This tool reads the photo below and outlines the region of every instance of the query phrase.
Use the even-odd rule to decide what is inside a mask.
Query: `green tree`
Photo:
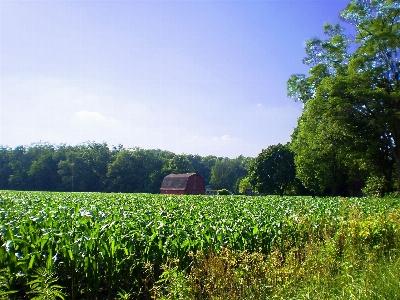
[[[121,150],[116,156],[115,160],[109,164],[108,169],[107,176],[110,182],[110,186],[109,187],[111,191],[120,192],[135,192],[137,189],[135,185],[136,183],[135,173],[137,168],[136,164],[136,160],[131,151],[127,150]]]
[[[296,154],[296,161],[297,176],[307,187],[317,192],[330,187],[333,193],[341,186],[372,174],[379,176],[384,175],[390,182],[393,162],[397,164],[398,189],[400,189],[400,120],[399,108],[400,102],[399,79],[400,39],[399,21],[400,7],[397,1],[385,0],[353,1],[339,14],[343,20],[354,26],[356,34],[354,40],[347,37],[340,26],[326,25],[325,32],[329,38],[323,41],[315,38],[307,42],[304,63],[310,66],[309,76],[301,75],[292,75],[288,82],[288,96],[304,103],[304,109],[293,138],[293,150]],[[353,54],[348,50],[354,48]]]
[[[195,170],[192,164],[187,155],[183,154],[179,154],[173,156],[169,163],[169,167],[168,167],[170,172],[175,174],[186,173],[191,173],[195,171]]]
[[[217,160],[215,164],[212,169],[211,174],[210,183],[214,189],[228,189],[229,191],[238,192],[239,184],[240,180],[246,176],[247,176],[247,166],[250,159],[240,156],[234,159],[225,158]]]
[[[72,150],[66,154],[66,158],[58,163],[58,173],[62,180],[61,189],[64,191],[70,191],[74,192],[77,191],[81,192],[86,191],[90,191],[91,182],[91,178],[93,178],[93,173],[90,169],[86,160],[81,156],[79,152]]]
[[[261,153],[250,164],[248,177],[251,184],[259,193],[272,194],[279,194],[281,197],[285,192],[286,188],[294,181],[295,175],[294,154],[287,145],[278,144],[267,147],[267,149],[263,149]]]
[[[239,185],[239,193],[242,194],[247,194],[245,193],[249,190],[252,190],[252,186],[249,177],[245,177],[241,179]]]
[[[218,161],[218,158],[216,156],[208,155],[209,156],[202,157],[201,160],[202,169],[199,169],[199,174],[203,177],[205,184],[206,185],[210,184],[211,178],[212,169],[217,161]]]
[[[10,157],[10,165],[12,173],[9,178],[9,188],[19,190],[28,190],[32,187],[29,182],[28,171],[30,167],[32,161],[26,153],[28,149],[24,146],[18,146],[12,150]]]
[[[73,191],[105,191],[107,176],[107,169],[108,165],[111,161],[111,153],[106,143],[101,144],[95,143],[87,143],[71,147],[63,148],[64,155],[64,159],[58,162],[58,173],[62,181],[62,190]]]
[[[0,189],[8,189],[9,181],[9,179],[12,173],[12,170],[10,164],[10,155],[12,150],[7,147],[0,146]]]
[[[193,155],[189,154],[187,156],[193,167],[195,172],[199,174],[203,178],[205,185],[209,184],[211,175],[211,170],[217,159],[218,158],[214,156],[210,156],[202,157],[199,155]]]
[[[51,191],[55,191],[58,187],[60,178],[57,172],[58,170],[57,162],[53,158],[54,150],[49,149],[45,153],[41,153],[37,160],[33,161],[29,170],[28,173],[29,176],[33,182],[33,190]]]
[[[170,152],[164,152],[160,150],[146,150],[138,148],[127,150],[124,149],[118,152],[113,162],[109,164],[107,176],[109,180],[109,191],[128,192],[145,192],[158,193],[163,179],[169,172],[166,169],[169,161],[165,156],[169,156]]]

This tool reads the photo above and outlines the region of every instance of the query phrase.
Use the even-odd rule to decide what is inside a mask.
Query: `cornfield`
[[[236,196],[205,196],[189,195],[181,196],[137,194],[72,193],[0,191],[0,270],[7,280],[1,283],[10,291],[17,291],[21,296],[27,292],[25,287],[37,270],[46,270],[58,278],[57,282],[72,299],[112,299],[121,291],[133,291],[142,295],[161,274],[161,266],[173,258],[181,269],[189,268],[193,258],[192,253],[209,249],[217,252],[228,247],[234,251],[260,252],[266,256],[277,250],[283,254],[310,241],[332,235],[352,221],[354,214],[366,216],[371,223],[367,227],[358,229],[357,235],[361,244],[373,247],[385,243],[382,251],[395,247],[389,237],[399,230],[381,216],[399,207],[399,199],[343,198],[282,197],[276,196],[258,197]]]

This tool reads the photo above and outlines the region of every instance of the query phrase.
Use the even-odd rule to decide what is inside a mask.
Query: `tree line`
[[[55,145],[44,143],[38,143],[27,146],[18,146],[12,149],[5,146],[0,146],[0,189],[58,191],[101,192],[125,192],[148,193],[159,193],[163,178],[170,173],[184,173],[197,172],[204,178],[205,184],[209,184],[216,189],[226,189],[237,193],[240,180],[247,175],[247,168],[252,158],[240,156],[233,159],[225,157],[190,155],[192,154],[177,154],[167,151],[157,149],[125,148],[121,145],[111,148],[105,143],[88,142],[78,145]]]

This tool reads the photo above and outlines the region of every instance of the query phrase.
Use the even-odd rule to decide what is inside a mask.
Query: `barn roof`
[[[184,190],[186,187],[187,181],[189,177],[195,175],[199,175],[196,173],[185,173],[183,174],[171,174],[164,177],[161,187],[161,189],[176,190]]]

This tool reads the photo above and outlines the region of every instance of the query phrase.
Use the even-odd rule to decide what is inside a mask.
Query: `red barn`
[[[199,174],[195,173],[186,173],[184,174],[170,174],[164,178],[160,189],[162,194],[205,194],[204,180]]]

